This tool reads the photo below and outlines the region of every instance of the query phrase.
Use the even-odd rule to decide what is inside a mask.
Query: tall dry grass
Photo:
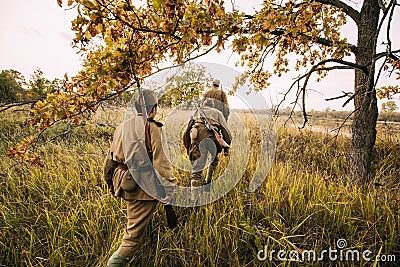
[[[372,182],[364,188],[350,185],[347,180],[347,152],[350,144],[348,137],[340,137],[335,141],[327,134],[283,128],[278,131],[278,141],[274,163],[262,186],[254,193],[248,193],[247,188],[255,167],[256,160],[250,161],[245,174],[235,188],[224,197],[208,205],[195,208],[176,208],[181,224],[175,231],[167,230],[162,206],[157,209],[137,258],[132,261],[131,266],[308,266],[370,266],[371,262],[335,261],[295,263],[279,261],[275,255],[272,260],[260,261],[257,257],[258,250],[312,250],[321,251],[330,247],[335,248],[337,239],[345,238],[349,248],[362,251],[368,249],[377,254],[396,255],[398,265],[400,261],[399,213],[400,191],[399,173],[400,169],[400,135],[378,136],[373,164],[374,176]],[[119,245],[125,221],[125,206],[123,201],[108,196],[106,187],[101,178],[103,159],[110,143],[113,129],[123,118],[121,111],[105,112],[92,124],[68,130],[68,125],[60,124],[54,129],[43,134],[45,139],[40,139],[36,148],[46,166],[42,167],[19,164],[3,156],[0,165],[0,266],[104,266],[108,258]],[[0,153],[4,155],[6,148],[28,133],[35,131],[22,123],[25,117],[9,112],[2,115],[0,133],[1,140]],[[257,144],[256,131],[249,131],[255,149]],[[45,142],[53,137],[57,137],[51,142]],[[188,178],[182,173],[182,181]]]

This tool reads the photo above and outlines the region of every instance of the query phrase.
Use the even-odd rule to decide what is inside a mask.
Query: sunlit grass
[[[277,146],[274,164],[261,187],[251,194],[247,189],[257,160],[251,159],[241,180],[226,196],[208,205],[194,208],[176,208],[181,224],[175,231],[167,230],[162,206],[158,208],[149,228],[143,246],[130,266],[283,266],[293,266],[294,262],[279,262],[275,255],[274,260],[259,261],[256,254],[260,249],[275,250],[321,250],[336,246],[336,241],[340,238],[346,239],[349,248],[361,250],[369,249],[376,255],[381,249],[381,254],[396,254],[400,261],[399,232],[399,207],[400,135],[378,136],[373,165],[375,176],[370,185],[365,188],[350,185],[347,180],[347,154],[350,144],[348,137],[341,136],[335,141],[331,135],[307,131],[300,132],[294,129],[280,129],[278,133]],[[3,156],[0,168],[0,266],[104,266],[108,258],[119,245],[125,221],[125,206],[123,201],[108,196],[106,187],[101,177],[103,160],[110,144],[113,129],[124,117],[123,111],[113,110],[113,117],[105,111],[97,120],[102,126],[92,124],[76,128],[48,143],[41,139],[36,148],[46,166],[42,167],[19,164]],[[26,133],[35,132],[23,123],[23,117],[10,112],[1,119],[0,136],[2,140],[0,152],[4,155],[7,147],[14,144]],[[46,134],[46,140],[66,131],[67,126],[61,124]],[[333,262],[340,266],[369,266],[370,262]],[[257,148],[257,131],[249,131],[252,149]],[[187,179],[187,174],[175,172],[179,177]],[[226,166],[228,159],[222,158],[221,166]]]

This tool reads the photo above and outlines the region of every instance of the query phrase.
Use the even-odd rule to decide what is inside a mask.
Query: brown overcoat
[[[210,90],[205,92],[203,96],[205,98],[213,99],[217,100],[213,105],[215,108],[222,112],[223,115],[226,121],[228,121],[228,116],[229,118],[230,113],[227,96],[225,92],[221,90],[213,88]]]
[[[114,187],[115,196],[122,197],[127,200],[153,200],[155,196],[160,196],[157,191],[159,186],[154,178],[155,173],[151,167],[151,163],[145,147],[145,136],[142,116],[139,115],[124,122],[116,128],[111,146],[104,162],[103,173],[104,178],[108,185],[112,184]],[[149,121],[150,129],[151,143],[153,154],[153,165],[155,170],[158,175],[158,179],[165,190],[167,194],[171,194],[175,185],[177,184],[177,180],[172,173],[172,169],[171,164],[163,150],[162,139],[161,123]],[[118,181],[123,181],[123,179],[132,179],[131,172],[125,168],[127,166],[131,167],[134,160],[140,171],[140,179],[137,186],[130,192],[124,191]]]

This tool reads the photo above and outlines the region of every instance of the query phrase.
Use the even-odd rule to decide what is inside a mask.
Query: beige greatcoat
[[[116,128],[112,144],[104,162],[104,177],[107,183],[114,186],[115,196],[122,197],[126,200],[127,206],[127,224],[124,231],[124,236],[121,244],[117,252],[128,259],[134,257],[143,239],[146,228],[151,219],[157,203],[154,197],[158,196],[157,187],[154,177],[154,171],[148,167],[151,163],[147,154],[145,143],[144,123],[142,116],[137,116],[132,119],[126,121]],[[161,134],[161,128],[162,124],[154,121],[149,121],[150,128],[151,146],[153,153],[153,165],[158,175],[160,182],[164,185],[165,193],[171,195],[174,185],[177,184],[177,179],[173,176],[171,165],[163,149]],[[131,172],[125,167],[134,161],[137,162],[139,168],[143,167],[138,184],[134,184],[132,192],[125,192],[119,184],[122,178],[128,178],[132,180]]]
[[[120,164],[131,167],[129,162],[135,161],[140,168],[144,168],[141,172],[139,186],[132,192],[121,192],[121,188],[114,184],[115,195],[129,200],[133,199],[138,200],[152,200],[158,195],[157,190],[157,185],[152,172],[151,168],[145,169],[151,165],[145,149],[145,136],[142,116],[137,116],[132,119],[126,121],[117,127],[114,133],[114,138],[104,163],[103,171],[105,180],[108,184],[112,184],[114,174],[114,180],[118,180],[118,178],[126,175],[130,176],[131,174],[128,170],[121,168],[117,168]],[[151,143],[153,154],[153,163],[154,168],[158,174],[158,177],[168,195],[173,191],[173,186],[178,182],[172,173],[172,168],[169,160],[164,152],[161,137],[162,133],[161,128],[162,124],[154,121],[149,121],[150,129]]]

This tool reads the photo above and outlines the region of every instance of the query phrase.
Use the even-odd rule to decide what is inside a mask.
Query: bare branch
[[[346,100],[342,106],[343,107],[345,107],[350,101],[354,99],[354,98],[358,93],[359,92],[355,92],[351,97],[348,97],[350,98]]]
[[[346,92],[342,91],[343,93],[343,95],[335,97],[325,99],[326,101],[330,101],[343,98],[346,97],[350,97],[354,94],[350,92]]]
[[[344,60],[332,59],[327,59],[329,60],[322,61],[313,67],[313,69],[301,76],[297,77],[291,85],[289,89],[284,93],[284,97],[282,99],[278,104],[276,110],[278,110],[282,104],[286,99],[287,96],[292,89],[297,84],[303,79],[315,72],[320,71],[327,71],[341,69],[346,69],[363,68],[355,64],[350,62],[342,61]],[[342,66],[322,67],[318,67],[325,64],[331,62],[340,63],[348,66]]]
[[[138,20],[139,27],[137,27],[125,20],[120,16],[114,12],[108,7],[100,1],[96,0],[97,5],[98,4],[105,9],[111,14],[118,20],[128,27],[138,32],[151,33],[153,33],[161,35],[169,35],[174,38],[180,40],[181,38],[172,34],[169,32],[162,31],[148,28],[149,27],[143,27],[139,18],[137,14],[132,10],[135,16]],[[108,20],[110,19],[109,17],[105,16],[100,13],[96,13],[98,16]],[[84,4],[80,3],[84,6],[89,10],[94,11]]]
[[[340,64],[348,67],[354,69],[358,69],[362,70],[365,74],[368,74],[368,69],[366,66],[362,66],[352,62],[347,61],[340,59],[330,58],[332,59],[327,59],[320,62],[313,67],[318,67],[322,65],[324,65],[331,62]],[[338,65],[337,67],[339,67]]]
[[[26,101],[20,102],[8,103],[0,106],[1,107],[0,112],[6,111],[7,110],[13,107],[22,106],[30,104],[32,105],[36,104],[36,103],[44,98],[43,97],[38,99]]]
[[[377,87],[376,86],[378,82],[382,71],[388,59],[392,55],[391,48],[390,29],[394,11],[395,5],[395,0],[392,0],[386,9],[383,5],[383,10],[381,6],[381,8],[384,12],[384,13],[379,24],[375,38],[376,40],[378,36],[384,22],[390,10],[390,12],[389,19],[387,27],[387,44],[386,53],[384,53],[385,58],[384,61],[379,69],[377,77],[375,81],[374,87]],[[377,59],[377,54],[375,57],[375,62]]]
[[[384,60],[380,67],[378,72],[376,78],[374,86],[375,89],[376,87],[382,72],[388,59],[388,55]],[[388,47],[389,50],[389,44],[387,45]],[[390,54],[390,52],[387,53]]]
[[[306,109],[306,99],[305,101],[306,95],[306,89],[304,86],[302,89],[302,109],[303,117],[304,121],[303,119],[303,124],[301,128],[299,129],[303,129],[308,121],[308,119]]]
[[[391,49],[391,40],[390,35],[391,29],[391,25],[393,18],[394,11],[395,7],[395,0],[392,0],[388,7],[388,11],[390,7],[391,10],[390,11],[389,19],[387,27],[387,31],[386,33],[388,42],[390,46],[390,51]]]
[[[399,50],[391,51],[388,56],[388,53],[386,52],[382,52],[375,55],[375,61],[376,61],[382,58],[382,57],[386,57],[387,56],[392,59],[394,60],[398,60],[400,58],[395,54],[400,53],[400,48]]]
[[[181,63],[165,67],[161,68],[159,68],[155,71],[148,75],[141,78],[146,78],[151,76],[155,74],[164,70],[166,70],[181,66],[187,63],[203,56],[207,54],[217,47],[218,45],[218,43],[216,43],[208,49],[202,53],[188,58],[181,62]],[[192,54],[194,52],[193,50]]]
[[[384,1],[380,0],[378,0],[378,4],[381,10],[385,13],[387,13],[393,4],[393,7],[396,6],[396,0],[391,0],[386,8]]]
[[[298,91],[296,97],[295,103],[297,103],[299,99],[300,93],[302,96],[302,102],[301,106],[303,115],[303,124],[300,128],[304,128],[308,120],[308,116],[306,110],[306,92],[308,83],[311,76],[314,72],[323,71],[328,71],[336,69],[353,69],[355,68],[364,70],[362,71],[367,71],[365,67],[360,66],[354,63],[338,59],[328,59],[324,60],[313,66],[311,70],[302,76],[298,77],[292,84],[288,91],[285,94],[283,100],[278,104],[278,108],[283,102],[287,95],[292,89],[295,84],[299,84],[302,79],[306,79],[305,80],[302,87],[298,87]],[[331,62],[338,63],[346,66],[319,67]]]
[[[341,96],[339,96],[331,98],[326,99],[324,100],[329,101],[339,99],[346,97],[349,97],[344,103],[342,106],[343,107],[347,105],[355,96],[356,95],[358,94],[356,93],[346,92],[342,91],[343,93],[343,95]]]
[[[301,76],[295,79],[295,80],[291,85],[288,90],[284,93],[282,98],[281,100],[276,107],[275,112],[276,116],[278,113],[279,109],[283,103],[285,100],[286,102],[286,98],[290,92],[296,84],[299,84],[299,81],[306,76],[303,76],[305,75]]]
[[[67,130],[66,130],[61,133],[60,133],[53,137],[45,143],[48,143],[53,141],[59,137],[66,135],[71,132],[72,128],[70,124],[68,124],[68,126]]]
[[[353,19],[357,25],[360,23],[360,13],[356,10],[350,6],[343,2],[338,0],[316,0],[316,2],[323,4],[327,4],[339,8],[345,13]]]
[[[325,38],[319,37],[312,37],[308,35],[304,34],[299,34],[302,36],[307,38],[311,40],[315,40],[316,43],[321,45],[331,47],[333,46],[333,42],[330,40]],[[267,30],[263,30],[259,29],[264,33],[268,33],[277,36],[281,36],[286,34],[287,36],[292,37],[291,33],[285,33],[285,31],[281,29],[277,29],[272,31]],[[347,44],[351,52],[356,55],[358,54],[358,47],[352,44],[349,43]],[[244,30],[243,32],[245,33],[249,33],[248,31]]]
[[[295,114],[294,110],[296,106],[297,100],[298,102],[300,84],[300,80],[298,79],[295,80],[295,81],[286,92],[283,97],[282,99],[276,107],[275,112],[276,115],[278,115],[281,104],[285,101],[287,96],[294,86],[295,85],[297,84],[297,88],[296,99],[287,119],[284,123],[284,127],[290,119],[294,125],[296,125],[295,121],[293,119],[293,115]]]
[[[340,131],[351,116],[355,113],[357,109],[355,109],[347,116],[346,117],[343,121],[340,126],[336,128],[331,130],[331,132],[335,132],[335,131],[337,132],[334,137],[336,140],[338,136],[340,132]]]

